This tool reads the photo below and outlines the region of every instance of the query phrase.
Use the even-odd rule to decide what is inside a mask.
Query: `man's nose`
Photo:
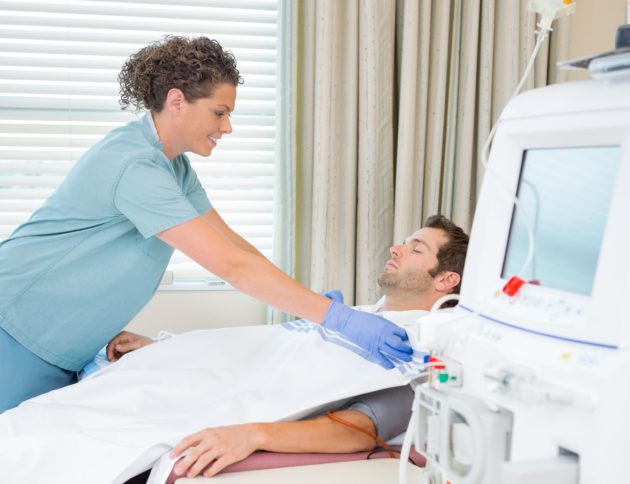
[[[401,254],[401,250],[402,244],[394,244],[390,249],[390,255],[393,257],[399,257]]]

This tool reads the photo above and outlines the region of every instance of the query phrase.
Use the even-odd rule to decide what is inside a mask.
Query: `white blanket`
[[[360,349],[318,325],[301,321],[281,325],[223,329],[191,332],[144,348],[125,356],[117,363],[79,383],[32,399],[0,415],[0,481],[49,484],[119,483],[151,467],[152,463],[187,435],[207,427],[259,421],[274,421],[300,418],[325,404],[376,390],[407,384],[422,371],[422,355],[418,354],[411,364],[399,365],[389,372],[359,356]]]

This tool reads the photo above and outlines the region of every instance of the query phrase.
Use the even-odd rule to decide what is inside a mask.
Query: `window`
[[[230,225],[268,257],[272,255],[276,103],[277,0],[144,0],[127,1],[65,0],[38,0],[0,1],[0,240],[8,237],[14,228],[25,221],[55,189],[71,167],[87,149],[112,129],[142,115],[119,110],[117,76],[126,56],[167,34],[191,36],[204,35],[216,39],[235,55],[245,84],[239,87],[232,134],[222,139],[212,156],[206,159],[190,154],[191,161],[213,204]],[[176,251],[169,267],[176,281],[213,276]]]

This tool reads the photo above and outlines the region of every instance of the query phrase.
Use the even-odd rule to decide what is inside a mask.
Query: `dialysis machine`
[[[419,334],[438,361],[429,386],[418,387],[414,405],[415,445],[429,458],[423,481],[459,484],[590,484],[630,482],[630,314],[625,311],[630,298],[630,76],[609,80],[593,80],[555,85],[527,92],[512,100],[501,116],[476,210],[458,310],[448,315],[428,316]]]

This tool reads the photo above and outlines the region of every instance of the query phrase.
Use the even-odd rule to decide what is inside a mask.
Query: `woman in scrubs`
[[[148,111],[144,117],[112,131],[83,155],[56,191],[32,217],[0,245],[0,413],[31,397],[73,383],[77,372],[140,311],[155,293],[174,248],[179,250],[238,289],[288,313],[295,314],[340,332],[366,350],[366,357],[390,369],[394,358],[410,361],[406,332],[384,318],[357,311],[303,287],[269,262],[253,246],[229,228],[211,204],[184,152],[209,156],[221,137],[232,132],[229,116],[235,107],[236,87],[242,82],[234,57],[209,38],[168,37],[142,49],[127,60],[119,76],[122,108],[131,106]]]

